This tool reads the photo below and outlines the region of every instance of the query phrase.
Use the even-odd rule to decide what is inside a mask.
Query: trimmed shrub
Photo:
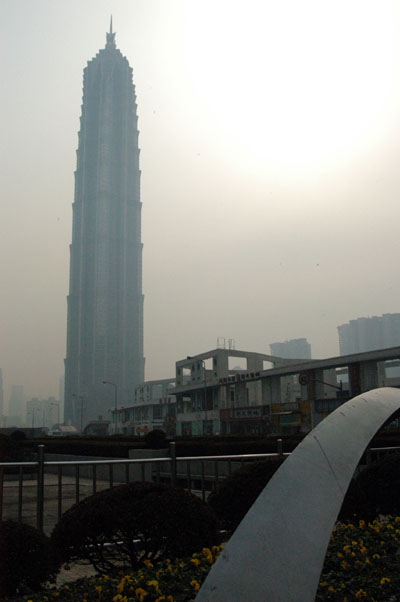
[[[282,459],[269,460],[253,462],[243,466],[222,482],[217,491],[210,494],[208,502],[227,529],[232,530],[236,528],[266,485],[284,460]]]
[[[25,432],[22,430],[17,429],[10,434],[10,439],[17,443],[23,441],[25,441],[27,438]]]
[[[244,435],[204,436],[195,436],[188,439],[181,437],[175,437],[177,456],[223,455],[259,453],[277,453],[277,439],[282,439],[285,452],[293,451],[305,436],[301,435],[279,436],[273,436],[267,437]]]
[[[166,434],[163,430],[159,429],[154,429],[146,434],[144,438],[145,442],[147,448],[152,449],[163,449],[166,445]]]
[[[60,566],[56,556],[52,551],[49,538],[33,527],[22,523],[7,520],[0,522],[0,599],[14,594],[19,590],[20,592],[34,590],[38,590],[47,581],[54,581]]]
[[[362,519],[367,520],[373,519],[377,516],[382,515],[400,515],[400,453],[394,453],[387,455],[380,460],[362,469],[352,481],[346,494],[339,517],[342,520]]]
[[[123,485],[97,493],[74,506],[64,514],[52,533],[52,541],[64,562],[76,561],[82,563],[91,563],[96,570],[105,572],[123,566],[139,567],[146,560],[160,560],[167,557],[186,556],[201,548],[215,544],[217,540],[217,520],[211,509],[200,499],[182,489],[147,483],[133,483],[128,485]]]

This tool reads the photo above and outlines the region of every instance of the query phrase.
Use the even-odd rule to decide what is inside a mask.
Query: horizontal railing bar
[[[9,467],[32,466],[37,467],[37,462],[0,462],[0,466]]]
[[[396,446],[392,447],[385,447],[373,448],[369,448],[369,451],[373,452],[382,451],[390,451],[399,450],[400,452],[400,448],[399,446]]]
[[[45,465],[50,466],[56,466],[61,465],[65,466],[78,464],[81,465],[99,465],[122,464],[136,464],[159,462],[171,462],[170,456],[165,458],[158,458],[136,459],[128,459],[106,460],[90,460],[52,461],[45,461]]]
[[[271,457],[277,457],[281,456],[276,452],[271,453],[249,454],[222,455],[212,456],[197,456],[183,457],[177,456],[176,461],[195,461],[208,460],[212,461],[221,460],[232,460],[239,459],[237,460],[245,459]],[[288,451],[281,455],[289,456],[290,454]]]
[[[161,458],[131,459],[97,460],[45,461],[45,465],[49,466],[68,465],[76,464],[83,465],[98,465],[121,464],[134,464],[171,462],[171,457],[163,457]],[[280,454],[273,452],[275,453],[253,454],[241,454],[229,455],[207,456],[177,456],[176,461],[210,461],[243,459],[264,458],[269,457],[273,458],[280,457]],[[291,454],[287,452],[281,455],[288,456]]]
[[[165,462],[171,462],[171,456],[158,458],[124,459],[83,460],[67,460],[45,461],[43,465],[48,466],[97,465],[124,464],[162,463]],[[286,457],[290,455],[290,452],[285,452],[282,454],[275,452],[270,453],[220,455],[200,456],[177,456],[176,461],[190,461],[197,462],[205,461],[242,460],[258,458],[277,458],[282,456]],[[37,462],[28,461],[30,462],[0,462],[0,467],[37,467]],[[389,451],[400,450],[398,446],[386,447],[370,448],[370,452]]]

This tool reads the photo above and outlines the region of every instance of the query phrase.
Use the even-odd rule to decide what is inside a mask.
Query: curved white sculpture
[[[400,390],[392,388],[383,388],[370,391],[354,398],[341,406],[314,428],[282,465],[259,496],[232,536],[198,593],[195,602],[310,602],[314,601],[327,548],[332,530],[353,474],[364,451],[372,438],[381,427],[400,407]]]

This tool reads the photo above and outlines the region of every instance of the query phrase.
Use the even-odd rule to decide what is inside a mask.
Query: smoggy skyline
[[[103,45],[112,13],[117,45],[132,65],[138,105],[142,180],[144,335],[147,380],[172,376],[176,360],[216,347],[217,337],[234,338],[237,349],[268,352],[270,343],[305,336],[311,344],[313,358],[339,354],[336,326],[353,318],[399,311],[400,284],[397,272],[400,177],[400,8],[397,2],[356,1],[352,2],[239,1],[129,0],[37,0],[4,0],[1,32],[3,87],[0,103],[3,178],[0,280],[1,361],[6,401],[12,384],[23,384],[26,397],[58,395],[58,380],[63,371],[74,177],[84,67]]]

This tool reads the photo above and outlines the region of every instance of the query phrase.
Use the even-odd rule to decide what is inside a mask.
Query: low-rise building
[[[391,373],[399,363],[400,347],[317,360],[303,359],[286,359],[252,352],[218,349],[176,362],[177,435],[186,436],[241,433],[258,434],[289,434],[309,431],[326,416],[350,398],[377,387],[386,386],[398,386],[398,380]],[[243,358],[245,365],[235,365],[237,358]]]
[[[173,392],[175,385],[175,380],[172,378],[157,380],[147,381],[135,388],[135,397],[132,405],[118,408],[117,411],[112,411],[112,422],[115,427],[114,432],[120,433],[126,435],[145,436],[150,431],[156,429],[160,429],[166,432],[167,436],[175,436],[176,432],[176,401]]]
[[[263,407],[261,373],[269,366],[285,366],[302,360],[287,359],[260,353],[220,348],[194,356],[176,362],[177,434],[184,436],[241,433],[268,433],[271,420],[269,407]]]

